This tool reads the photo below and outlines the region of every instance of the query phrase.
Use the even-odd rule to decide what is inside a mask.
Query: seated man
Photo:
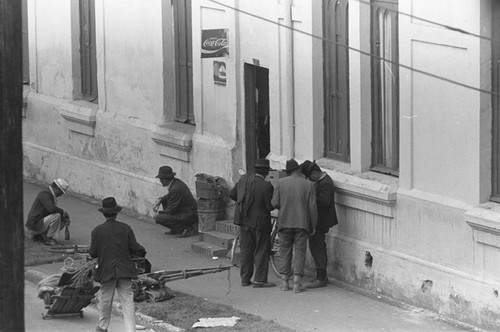
[[[162,185],[168,189],[168,194],[159,198],[154,208],[155,214],[154,216],[155,222],[167,228],[166,234],[178,234],[182,237],[186,237],[197,234],[197,226],[198,220],[197,205],[196,201],[187,185],[179,179],[175,177],[175,173],[170,166],[161,166],[159,170],[157,177],[160,181]],[[161,204],[163,211],[156,212]]]
[[[58,207],[56,198],[66,193],[69,186],[66,180],[59,178],[54,180],[48,188],[40,191],[36,197],[28,214],[27,221],[25,225],[31,233],[33,241],[42,241],[47,245],[54,245],[58,242],[53,238],[57,232],[61,230],[64,226],[61,222],[63,216],[67,218],[67,213],[62,209]]]

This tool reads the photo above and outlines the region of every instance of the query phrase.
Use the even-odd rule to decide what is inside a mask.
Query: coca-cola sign
[[[227,39],[228,29],[210,29],[208,30],[202,30],[201,58],[205,58],[224,57],[228,55],[228,37]]]

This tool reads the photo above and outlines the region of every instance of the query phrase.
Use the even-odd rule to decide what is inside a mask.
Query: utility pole
[[[0,0],[0,331],[24,331],[24,243],[23,216],[22,141],[22,118],[21,114],[22,104],[22,15],[21,0]]]

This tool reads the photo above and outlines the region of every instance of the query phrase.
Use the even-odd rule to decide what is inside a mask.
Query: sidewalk
[[[393,306],[378,298],[369,297],[332,283],[327,287],[296,294],[292,292],[283,292],[278,288],[254,289],[250,287],[240,287],[239,268],[233,266],[229,273],[224,272],[200,276],[189,279],[169,282],[168,286],[173,290],[191,294],[204,298],[208,301],[226,304],[246,312],[257,315],[267,320],[273,320],[282,325],[298,331],[314,331],[319,332],[344,331],[483,331],[475,328],[443,321],[437,315],[418,308]],[[230,261],[224,258],[210,259],[192,252],[190,247],[192,242],[197,242],[197,237],[177,238],[163,234],[163,227],[152,223],[152,218],[121,213],[117,219],[130,225],[134,231],[137,239],[147,250],[147,257],[153,265],[153,270],[177,270],[187,268],[200,268],[230,265]],[[92,229],[103,221],[102,215],[98,210],[100,202],[68,196],[58,198],[58,205],[69,212],[72,221],[70,241],[59,241],[63,244],[90,244],[90,234]],[[63,263],[56,263],[30,268],[31,282],[36,281],[36,275],[46,275],[58,272]],[[41,188],[32,184],[24,183],[24,208],[26,216],[34,198]],[[40,299],[40,309],[26,305],[26,320],[30,316],[40,320],[44,308]],[[36,296],[36,288],[31,287],[27,281],[25,297]],[[67,331],[87,331],[86,327],[72,326]],[[279,279],[270,272],[269,281],[279,283]],[[120,318],[114,317],[111,321],[120,324]],[[26,331],[40,331],[42,330],[28,328],[28,321]],[[122,330],[117,326],[109,330],[116,331]],[[79,317],[71,319],[83,323]],[[94,319],[91,332],[96,328]],[[90,309],[85,309],[85,315]]]

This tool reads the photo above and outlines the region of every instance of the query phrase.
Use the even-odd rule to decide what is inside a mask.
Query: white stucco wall
[[[30,39],[29,45],[30,53],[30,80],[32,87],[38,91],[47,95],[62,98],[73,98],[72,42],[72,24],[78,24],[78,17],[72,14],[72,7],[77,2],[64,0],[44,1],[40,1],[30,0],[28,3],[29,19],[28,27]]]
[[[104,86],[99,88],[99,99],[104,98],[105,111],[117,116],[144,121],[146,123],[160,123],[163,118],[163,69],[162,18],[161,1],[155,0],[134,1],[130,0],[108,0],[96,2],[96,11],[101,11],[103,21],[96,23],[104,33],[104,38],[101,44],[97,44],[98,57],[102,56],[105,60],[99,70],[104,72]]]
[[[489,130],[481,125],[481,114],[480,93],[476,91],[402,68],[400,72],[401,122],[401,169],[400,176],[401,186],[406,189],[414,189],[455,199],[472,204],[480,202],[481,169],[479,164],[481,148],[480,130]],[[481,63],[480,46],[480,39],[406,17],[400,15],[400,63],[464,84],[475,87],[481,87],[480,67]],[[401,1],[399,10],[478,34],[480,30],[480,11],[479,1],[449,1],[436,2],[430,1]]]

